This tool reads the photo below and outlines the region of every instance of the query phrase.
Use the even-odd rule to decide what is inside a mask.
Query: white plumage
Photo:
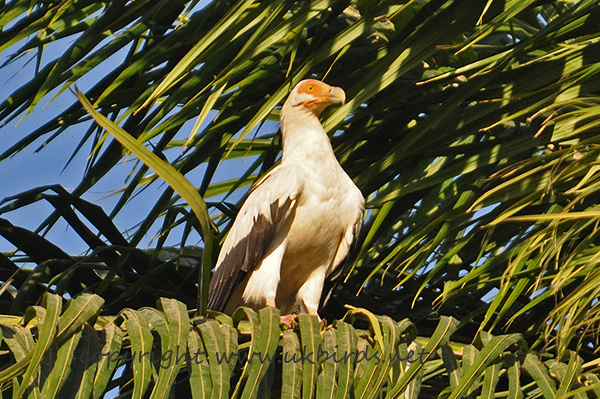
[[[281,163],[254,186],[240,210],[222,247],[210,286],[209,309],[231,313],[239,306],[244,305],[257,309],[266,306],[278,306],[283,314],[306,313],[317,315],[325,284],[329,296],[347,261],[351,248],[356,241],[362,218],[364,199],[360,191],[341,167],[335,156],[328,138],[319,120],[319,114],[331,104],[345,103],[345,93],[341,88],[333,87],[319,81],[310,79],[299,82],[290,94],[281,111],[281,124],[283,155]]]

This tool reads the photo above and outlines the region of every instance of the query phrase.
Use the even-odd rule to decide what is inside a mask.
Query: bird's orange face
[[[296,90],[298,97],[301,97],[305,101],[300,101],[303,106],[312,110],[318,115],[331,104],[344,104],[345,100],[345,93],[341,88],[328,85],[320,81],[312,79],[308,79],[298,83]]]

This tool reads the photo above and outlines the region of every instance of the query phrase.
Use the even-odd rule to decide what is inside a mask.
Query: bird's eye
[[[309,85],[306,87],[306,91],[309,92],[313,91],[314,90],[314,86],[313,85]]]

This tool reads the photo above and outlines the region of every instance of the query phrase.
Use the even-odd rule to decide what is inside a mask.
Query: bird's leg
[[[319,323],[322,327],[324,327],[328,324],[327,323],[326,319],[322,319],[317,312],[317,310],[316,309],[310,310],[312,309],[308,309],[308,313],[313,316],[316,316]]]
[[[297,326],[298,326],[298,324],[296,320],[297,316],[296,314],[287,314],[289,315],[284,315],[280,316],[280,325],[286,326],[289,329],[291,329]]]
[[[282,325],[286,326],[290,329],[294,327],[295,322],[294,317],[295,319],[295,315],[283,315],[285,316],[280,316],[280,325]],[[271,296],[266,298],[266,305],[270,307],[276,307],[275,297]]]
[[[324,318],[320,318],[317,314],[318,320],[319,322],[322,327],[326,327],[327,325],[327,320]]]
[[[297,326],[298,324],[296,321],[296,315],[292,313],[293,314],[288,314],[281,316],[280,315],[279,325],[285,326],[290,329],[291,329]],[[266,297],[267,305],[271,307],[276,308],[275,303],[275,297],[268,297],[267,299]]]
[[[280,316],[280,325],[286,326],[287,328],[291,329],[298,325],[296,321],[296,314],[287,314],[289,315],[284,315]],[[270,296],[266,298],[266,305],[270,307],[276,307],[275,297],[274,296]]]
[[[320,318],[318,311],[320,299],[322,293],[325,275],[327,268],[326,266],[322,266],[312,272],[307,280],[298,291],[297,300],[299,302],[301,310],[302,310],[312,316],[316,316],[318,321],[322,326],[326,326],[326,321]]]

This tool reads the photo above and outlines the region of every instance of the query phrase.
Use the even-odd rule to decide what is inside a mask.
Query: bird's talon
[[[296,319],[297,318],[296,314],[290,314],[288,315],[284,315],[280,316],[280,325],[287,327],[287,329],[293,329],[293,328],[298,326]]]

